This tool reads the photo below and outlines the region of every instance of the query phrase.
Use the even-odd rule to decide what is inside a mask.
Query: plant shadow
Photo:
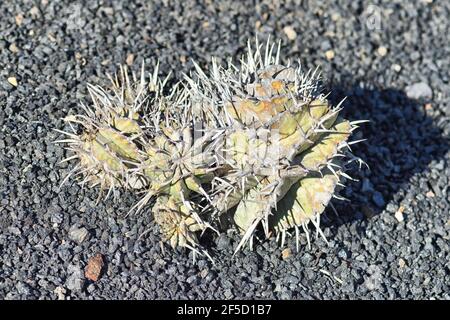
[[[358,221],[365,221],[385,211],[398,210],[398,206],[405,198],[412,197],[407,192],[408,183],[413,176],[426,170],[432,161],[441,161],[449,149],[449,139],[444,136],[443,131],[436,124],[439,111],[433,108],[431,101],[410,99],[403,90],[392,88],[385,88],[375,85],[366,85],[348,83],[330,84],[330,99],[335,105],[345,97],[343,114],[345,118],[352,120],[366,119],[370,122],[362,124],[350,140],[366,139],[366,141],[352,145],[353,154],[363,159],[371,169],[353,170],[348,173],[359,181],[355,182],[349,181],[341,194],[350,201],[334,201],[333,205],[337,208],[338,216],[328,212],[322,224],[332,227],[336,231],[340,225]],[[440,190],[428,181],[428,187],[439,197]],[[393,201],[396,205],[387,205]]]

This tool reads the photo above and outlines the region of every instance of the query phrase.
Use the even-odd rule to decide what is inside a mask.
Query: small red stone
[[[93,281],[97,281],[99,278],[101,274],[102,269],[104,265],[103,256],[99,253],[96,254],[96,255],[90,258],[86,267],[85,272],[85,277]]]

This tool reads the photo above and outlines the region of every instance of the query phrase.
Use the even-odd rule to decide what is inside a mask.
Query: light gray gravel
[[[408,98],[415,99],[431,99],[432,97],[432,90],[427,83],[421,82],[406,87],[406,94]]]
[[[88,235],[88,230],[85,228],[77,228],[76,226],[72,226],[69,230],[68,236],[70,240],[71,240],[77,243],[78,244],[80,244],[85,240]]]

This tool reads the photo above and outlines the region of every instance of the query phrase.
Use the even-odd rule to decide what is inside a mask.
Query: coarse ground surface
[[[420,298],[450,299],[450,168],[449,135],[450,131],[449,80],[450,52],[450,1],[229,1],[136,1],[0,0],[0,298],[9,299],[177,299],[232,298],[304,299],[375,299]],[[191,253],[160,245],[160,237],[148,214],[123,216],[139,197],[124,195],[120,203],[105,202],[95,205],[97,190],[82,189],[72,180],[59,190],[59,184],[74,164],[57,165],[66,155],[60,146],[51,143],[60,136],[51,128],[64,128],[61,117],[80,111],[79,101],[88,102],[86,83],[107,84],[106,73],[116,71],[120,63],[127,63],[137,70],[144,59],[149,69],[159,59],[163,75],[171,72],[176,80],[192,68],[192,58],[204,67],[213,55],[222,60],[242,55],[247,39],[257,33],[262,40],[268,36],[282,39],[282,53],[286,59],[300,60],[306,69],[321,65],[325,85],[336,103],[346,95],[345,116],[351,120],[370,119],[353,139],[368,139],[354,147],[354,153],[366,160],[371,169],[352,173],[359,181],[349,183],[343,194],[350,202],[335,202],[339,217],[330,210],[323,215],[322,226],[329,243],[316,239],[308,251],[304,235],[297,254],[293,238],[284,249],[272,239],[255,244],[254,251],[246,250],[231,258],[240,236],[232,232],[202,242],[209,249],[217,264],[201,259],[193,265]],[[96,283],[83,275],[88,259],[100,252],[105,262],[104,272]]]

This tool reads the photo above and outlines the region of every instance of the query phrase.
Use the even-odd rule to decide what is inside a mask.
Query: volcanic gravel
[[[450,299],[450,168],[449,164],[450,102],[449,68],[450,64],[450,1],[444,1],[213,1],[97,1],[6,0],[0,2],[0,299],[203,299],[207,298],[328,299],[402,299],[407,298]],[[371,168],[350,172],[359,181],[349,182],[343,194],[349,201],[334,201],[339,215],[328,209],[322,219],[323,230],[329,242],[313,238],[311,250],[307,248],[305,235],[301,236],[300,252],[296,252],[293,237],[283,249],[272,239],[256,243],[253,252],[247,249],[231,258],[240,237],[233,231],[214,237],[207,235],[200,240],[217,263],[201,258],[193,265],[191,253],[161,245],[159,232],[147,213],[125,217],[129,208],[140,197],[124,194],[118,204],[108,201],[95,204],[98,190],[82,189],[72,179],[60,189],[59,185],[74,164],[58,164],[68,153],[51,142],[61,137],[53,128],[65,128],[61,118],[80,111],[79,101],[89,102],[86,83],[107,84],[106,74],[115,72],[120,64],[128,62],[137,72],[143,60],[150,71],[159,58],[162,75],[172,72],[175,80],[193,68],[192,58],[204,67],[214,55],[223,63],[229,57],[239,58],[244,51],[247,39],[257,35],[263,40],[269,36],[281,40],[285,59],[300,60],[305,69],[321,66],[325,86],[331,91],[331,99],[336,103],[346,96],[344,114],[350,120],[369,119],[352,139],[368,139],[352,147],[354,153],[364,159]],[[94,282],[84,276],[88,261],[99,252],[105,265],[98,281]]]

